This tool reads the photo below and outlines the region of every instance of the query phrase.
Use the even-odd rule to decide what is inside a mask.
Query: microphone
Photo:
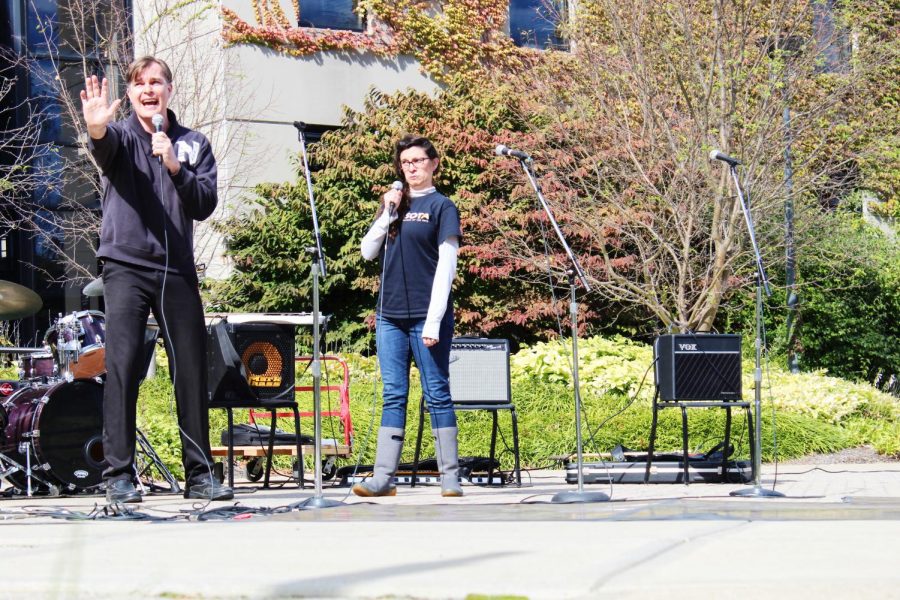
[[[395,180],[391,185],[391,189],[399,191],[403,189],[403,184],[400,180]],[[395,213],[396,207],[394,202],[389,202],[390,208],[389,214],[392,215]]]
[[[161,113],[157,113],[152,116],[151,121],[154,126],[157,133],[161,132],[164,121],[164,118]],[[157,156],[159,164],[162,164],[162,156]]]
[[[740,160],[729,156],[723,153],[717,149],[710,150],[709,156],[710,160],[719,160],[729,164],[732,168],[742,164]]]
[[[495,147],[495,154],[499,156],[509,156],[517,158],[524,161],[530,161],[531,157],[527,153],[517,150],[511,149],[504,145],[500,144]]]

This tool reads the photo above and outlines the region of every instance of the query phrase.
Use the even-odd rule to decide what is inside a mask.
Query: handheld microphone
[[[728,164],[733,167],[735,167],[742,164],[740,160],[727,155],[723,153],[717,149],[710,150],[709,156],[710,160],[719,160],[724,162]]]
[[[157,133],[162,132],[162,127],[164,122],[164,118],[161,113],[157,113],[152,116],[151,121],[154,126]],[[162,156],[157,156],[159,164],[162,164]]]
[[[391,185],[391,189],[399,191],[403,189],[403,184],[400,180],[395,180]],[[396,207],[394,202],[389,202],[390,208],[389,214],[392,215],[395,213]]]
[[[504,145],[500,144],[495,147],[495,154],[499,156],[509,156],[517,158],[524,161],[530,161],[531,157],[527,153],[517,150],[511,149]]]

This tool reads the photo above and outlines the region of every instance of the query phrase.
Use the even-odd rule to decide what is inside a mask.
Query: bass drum
[[[37,476],[69,493],[83,491],[101,484],[104,464],[102,441],[102,427],[103,385],[94,380],[77,380],[21,389],[4,402],[4,427],[1,451],[24,468],[26,464],[25,448],[31,453],[31,466]],[[27,478],[23,472],[16,472],[7,478],[18,488],[26,490]],[[33,482],[32,487],[45,492],[46,487]]]

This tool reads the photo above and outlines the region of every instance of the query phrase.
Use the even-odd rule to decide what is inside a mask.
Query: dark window
[[[335,29],[342,30],[363,31],[365,27],[365,18],[356,12],[358,1],[354,0],[300,0],[299,7],[300,11],[299,26],[304,27]]]
[[[109,27],[109,23],[113,18],[112,3],[102,0],[81,1],[77,0],[28,0],[26,4],[27,16],[27,36],[29,52],[34,55],[76,60],[83,56],[95,57],[102,32]]]
[[[813,3],[813,28],[815,39],[821,53],[822,61],[820,71],[828,73],[839,72],[848,72],[851,56],[851,51],[846,31],[836,22],[835,13],[835,0],[825,0]]]
[[[567,45],[560,33],[559,24],[565,21],[567,0],[510,0],[509,9],[509,28],[511,37],[517,46],[543,49],[548,48],[567,49]]]
[[[49,59],[34,59],[29,62],[30,72],[30,106],[41,114],[42,118],[41,142],[52,142],[73,146],[77,145],[78,133],[72,121],[72,117],[81,118],[79,93],[85,85],[81,62],[56,61]],[[63,114],[65,101],[75,108],[74,115]],[[102,69],[95,63],[90,65],[94,72],[102,76]]]

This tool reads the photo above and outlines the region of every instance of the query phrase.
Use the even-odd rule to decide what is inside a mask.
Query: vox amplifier
[[[707,400],[742,400],[741,365],[741,336],[728,334],[674,334],[660,336],[654,341],[655,379],[660,401]]]

